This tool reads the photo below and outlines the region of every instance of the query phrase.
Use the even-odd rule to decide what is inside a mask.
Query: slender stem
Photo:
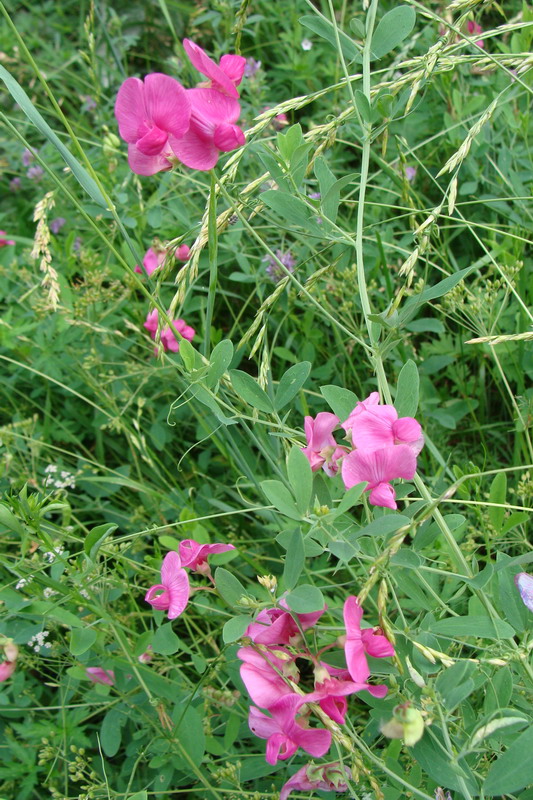
[[[214,170],[211,170],[211,183],[209,199],[208,222],[208,247],[209,269],[209,282],[205,323],[203,354],[207,358],[209,357],[211,341],[211,327],[213,315],[215,297],[217,286],[218,271],[217,266],[217,251],[218,239],[216,205],[216,178]]]

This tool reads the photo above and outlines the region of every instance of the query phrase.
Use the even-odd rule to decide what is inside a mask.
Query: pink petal
[[[346,456],[343,461],[342,475],[347,489],[365,480],[368,484],[368,489],[372,489],[381,483],[387,483],[396,478],[412,479],[416,470],[416,457],[409,445],[395,445],[375,450],[356,450]]]
[[[285,760],[291,757],[298,750],[298,745],[286,735],[282,733],[275,733],[269,738],[267,742],[265,758],[268,763],[274,765],[276,764],[278,760]]]
[[[264,661],[260,668],[247,663],[242,664],[240,668],[240,674],[243,681],[253,702],[264,708],[269,708],[284,695],[292,693],[292,689],[286,684],[282,677],[275,672],[276,671]]]
[[[422,436],[422,429],[417,420],[411,417],[402,417],[393,423],[392,429],[394,437],[397,443],[407,443],[414,442]]]
[[[191,122],[197,125],[201,131],[208,133],[212,136],[216,126],[225,123],[234,123],[238,120],[241,110],[240,104],[237,99],[229,97],[214,89],[206,88],[187,89],[187,93],[191,106]]]
[[[348,637],[345,643],[345,654],[347,665],[350,675],[354,682],[359,683],[366,683],[370,674],[370,670],[366,658],[363,644],[361,640],[355,639]]]
[[[352,439],[353,445],[359,449],[364,449],[375,450],[385,446],[394,444],[394,437],[392,431],[393,424],[397,419],[397,413],[393,406],[387,405],[374,405],[374,406],[364,410],[356,417],[352,429]]]
[[[168,134],[156,126],[154,126],[141,138],[135,143],[137,148],[141,154],[148,156],[154,156],[159,154],[164,148],[168,138]]]
[[[214,133],[214,144],[221,152],[229,152],[245,144],[245,136],[241,128],[236,125],[227,123],[223,123],[216,126]]]
[[[221,57],[219,64],[221,69],[232,82],[236,87],[241,83],[246,65],[246,59],[242,56],[234,54],[226,54]]]
[[[363,610],[356,596],[349,596],[344,603],[343,614],[346,631],[349,637],[360,637],[361,631],[361,622],[363,615]]]
[[[168,586],[168,590],[170,601],[168,611],[168,619],[174,619],[182,614],[188,603],[190,592],[190,587],[188,574],[184,569],[180,569],[178,574],[172,580]]]
[[[306,791],[310,791],[316,788],[316,782],[311,782],[307,777],[307,771],[308,765],[306,764],[295,773],[283,786],[278,800],[286,800],[294,790]]]
[[[86,673],[87,675],[93,683],[97,683],[110,685],[114,685],[115,676],[113,670],[105,670],[99,667],[86,667]]]
[[[313,756],[318,757],[324,756],[330,748],[332,736],[331,732],[324,729],[304,729],[297,726],[300,730],[291,732],[291,739],[300,747]]]
[[[182,243],[177,249],[175,255],[176,258],[181,261],[188,261],[190,253],[190,249],[188,245]]]
[[[182,136],[189,129],[191,109],[189,97],[186,91],[176,79],[160,73],[152,73],[144,78],[144,98],[148,117],[160,129],[177,137]]]
[[[156,270],[163,264],[166,256],[165,250],[156,252],[151,248],[149,248],[146,253],[143,259],[143,265],[149,277]]]
[[[180,556],[177,551],[170,551],[165,557],[162,563],[161,570],[161,578],[162,582],[166,587],[177,575],[182,566]]]
[[[260,738],[267,739],[274,734],[280,732],[279,724],[272,718],[262,712],[254,706],[250,707],[248,722],[250,729],[254,734]]]
[[[169,607],[169,595],[166,587],[159,583],[158,585],[154,585],[149,588],[145,596],[144,600],[153,606],[156,610],[167,610]]]
[[[315,472],[321,468],[325,463],[325,458],[321,456],[309,447],[304,447],[306,448],[301,448],[302,451],[307,458],[310,464],[312,471]]]
[[[14,671],[16,667],[16,661],[7,661],[7,660],[0,663],[0,682],[3,682],[10,678]]]
[[[144,102],[144,90],[143,83],[139,78],[130,77],[123,82],[118,92],[115,104],[115,115],[118,123],[120,136],[128,143],[135,143],[139,137],[139,132],[147,115]]]
[[[183,46],[191,62],[196,69],[211,80],[222,91],[233,98],[238,98],[239,94],[230,77],[207,55],[203,49],[189,39],[183,39]]]
[[[144,176],[150,176],[161,171],[167,171],[172,169],[172,163],[168,160],[167,156],[172,157],[172,152],[167,149],[156,155],[145,155],[137,148],[135,144],[129,144],[128,149],[128,163],[132,171],[137,174]]]
[[[395,498],[396,497],[394,488],[389,483],[381,482],[370,491],[369,502],[373,505],[380,507],[386,507],[396,511],[397,505]]]
[[[335,415],[329,412],[319,412],[312,424],[312,431],[310,439],[308,439],[309,444],[314,450],[319,451],[329,446],[337,446],[332,433],[339,423],[339,418]]]
[[[386,696],[388,692],[388,687],[385,685],[374,685],[366,684],[365,688],[371,695],[377,698],[382,698]]]
[[[158,323],[158,313],[157,309],[153,309],[147,316],[144,326],[146,329],[152,333],[156,333],[154,332],[157,331]]]
[[[182,567],[191,567],[194,569],[203,546],[194,540],[190,539],[187,539],[180,542],[179,553]]]
[[[319,704],[321,708],[331,719],[339,724],[344,724],[347,710],[347,700],[343,697],[337,697],[329,696],[320,700]]]
[[[207,171],[213,168],[217,163],[219,156],[219,151],[214,144],[213,140],[207,136],[201,136],[195,128],[191,127],[185,135],[178,139],[174,137],[170,137],[169,142],[175,155],[185,166],[202,171]]]
[[[394,656],[395,652],[394,646],[392,644],[383,634],[374,632],[372,628],[364,629],[361,634],[364,647],[368,655],[377,658],[389,657]]]

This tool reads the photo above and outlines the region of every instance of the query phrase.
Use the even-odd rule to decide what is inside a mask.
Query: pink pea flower
[[[161,332],[161,341],[165,351],[179,352],[179,343],[174,331],[169,326],[165,326]],[[183,319],[173,320],[173,325],[181,336],[189,341],[193,339],[195,335],[195,331],[191,326],[187,325]],[[147,316],[144,326],[150,333],[151,338],[155,340],[158,326],[158,313],[157,309],[153,309]],[[157,354],[157,347],[154,352]]]
[[[146,252],[142,262],[143,264],[144,270],[149,277],[164,263],[168,251],[164,248],[160,249],[149,248]],[[143,269],[138,265],[136,265],[134,270],[136,273],[143,274]]]
[[[317,729],[305,728],[298,724],[296,716],[300,708],[305,702],[307,698],[294,694],[289,694],[280,699],[270,707],[271,718],[254,706],[250,707],[249,720],[249,726],[252,732],[260,738],[267,739],[266,752],[266,762],[273,765],[279,760],[286,760],[296,753],[299,747],[315,757],[321,757],[329,750],[331,743],[331,733],[324,729]]]
[[[522,600],[526,607],[533,613],[533,576],[523,572],[515,575],[514,580],[520,594]]]
[[[333,677],[328,673],[332,672],[332,668],[322,663],[315,671],[315,691],[306,697],[308,702],[318,702],[323,711],[334,721],[340,724],[344,724],[347,710],[347,696],[365,690],[374,696],[380,698],[384,697],[389,689],[384,685],[372,685],[365,682],[355,682],[351,680],[348,671],[343,671],[347,680],[343,677]]]
[[[281,644],[291,644],[301,638],[300,627],[303,632],[315,625],[326,609],[326,605],[322,610],[304,614],[293,614],[299,620],[299,627],[292,614],[279,608],[263,609],[257,616],[255,621],[249,625],[245,632],[244,636],[248,637],[256,644],[274,645]]]
[[[246,66],[246,58],[233,54],[222,55],[219,66],[207,55],[203,49],[187,38],[183,40],[183,45],[189,59],[194,67],[209,79],[206,86],[214,89],[232,98],[239,98],[239,93],[236,88],[241,82]]]
[[[471,20],[467,22],[467,30],[470,35],[477,34],[481,34],[483,31],[482,27],[474,21]],[[480,39],[475,42],[479,47],[484,48],[484,40]]]
[[[143,664],[150,663],[153,659],[153,650],[151,645],[148,645],[147,650],[138,656],[138,661]]]
[[[285,677],[298,684],[300,676],[295,663],[296,656],[291,654],[288,650],[281,648],[265,648],[243,647],[238,650],[237,656],[243,663],[240,667],[240,674],[243,681],[253,702],[262,707],[268,709],[283,696],[293,694],[293,690],[285,679]]]
[[[189,259],[190,253],[190,247],[186,244],[181,244],[177,249],[175,255],[177,260],[185,262]]]
[[[346,792],[348,788],[347,780],[351,780],[352,776],[350,769],[341,765],[338,761],[323,765],[316,765],[312,763],[304,766],[297,771],[284,785],[281,791],[279,800],[287,800],[292,791],[327,791]]]
[[[182,566],[179,554],[172,550],[164,558],[161,569],[161,584],[153,585],[147,592],[144,599],[156,609],[168,611],[168,618],[172,620],[180,616],[186,607],[189,599],[190,589],[188,574]]]
[[[349,596],[345,602],[343,611],[346,630],[345,653],[348,671],[353,680],[357,683],[365,683],[370,675],[370,670],[366,658],[366,654],[376,658],[390,657],[395,654],[394,647],[382,633],[376,632],[373,628],[361,629],[363,610],[356,596]]]
[[[172,149],[177,158],[189,168],[206,171],[215,166],[221,152],[229,152],[246,143],[244,133],[235,123],[239,117],[241,108],[238,100],[221,93],[215,89],[205,88],[187,89],[187,95],[191,106],[190,126],[187,132],[179,138],[172,138]]]
[[[306,416],[304,420],[304,426],[307,442],[307,446],[301,449],[306,456],[314,472],[322,467],[328,476],[333,477],[338,471],[338,460],[348,452],[346,448],[338,446],[333,436],[333,431],[339,424],[339,417],[329,412],[319,412],[314,420],[311,416]]]
[[[369,501],[374,505],[396,509],[395,492],[389,481],[397,478],[412,479],[416,471],[416,456],[412,448],[407,445],[394,445],[375,450],[355,450],[344,457],[342,465],[342,477],[347,490],[360,482],[366,482],[367,486],[365,490],[370,492]]]
[[[15,241],[14,240],[10,240],[6,238],[7,234],[4,230],[0,230],[0,247],[3,247],[9,245],[14,245]]]
[[[236,549],[234,545],[221,543],[207,544],[201,544],[191,539],[181,541],[179,548],[179,554],[181,559],[182,567],[191,569],[193,571],[199,572],[203,574],[210,575],[210,569],[207,561],[207,557],[212,554],[216,554],[225,552]]]
[[[349,436],[351,431],[353,428],[358,417],[365,411],[379,404],[380,401],[379,392],[372,392],[365,400],[357,402],[357,404],[348,417],[344,422],[340,423],[342,428],[344,429]]]
[[[413,417],[406,417],[398,418],[398,414],[394,406],[386,404],[373,404],[361,409],[359,403],[343,426],[347,426],[350,419],[351,437],[353,446],[359,449],[374,450],[393,445],[406,444],[410,446],[416,457],[425,443],[420,424]]]
[[[114,685],[115,679],[115,673],[111,670],[106,670],[100,667],[86,667],[86,673],[91,682],[98,684]]]
[[[15,670],[16,666],[16,660],[10,661],[11,660],[6,660],[0,663],[0,683],[5,681],[9,679]]]
[[[115,105],[115,113],[121,137],[128,143],[128,161],[133,172],[142,175],[150,175],[170,169],[172,165],[172,142],[185,134],[189,127],[191,111],[189,96],[179,82],[172,77],[159,73],[152,73],[145,77],[144,82],[137,78],[131,77],[125,80],[119,89]]]

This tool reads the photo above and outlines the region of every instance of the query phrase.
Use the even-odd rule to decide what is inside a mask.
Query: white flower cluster
[[[76,486],[75,479],[75,475],[65,470],[58,471],[57,465],[49,464],[44,471],[46,475],[44,482],[44,487],[53,486],[58,489],[73,488]]]
[[[28,646],[32,647],[34,651],[38,653],[42,647],[51,648],[52,644],[45,639],[51,634],[47,631],[41,631],[30,638],[28,642]]]
[[[53,596],[58,594],[58,592],[50,587],[46,587],[44,590],[43,594],[46,599],[48,599]]]
[[[50,564],[51,564],[55,561],[57,556],[61,555],[65,550],[60,546],[52,548],[52,551],[48,551],[43,554],[44,560]]]
[[[15,587],[17,591],[23,588],[33,581],[33,576],[29,576],[27,577],[20,578]]]

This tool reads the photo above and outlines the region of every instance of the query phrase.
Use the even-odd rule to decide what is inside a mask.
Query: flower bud
[[[424,721],[421,712],[414,708],[410,702],[406,702],[395,707],[393,711],[393,719],[381,726],[381,733],[389,738],[395,738],[402,739],[407,746],[411,746],[417,743],[421,738],[424,732]]]

